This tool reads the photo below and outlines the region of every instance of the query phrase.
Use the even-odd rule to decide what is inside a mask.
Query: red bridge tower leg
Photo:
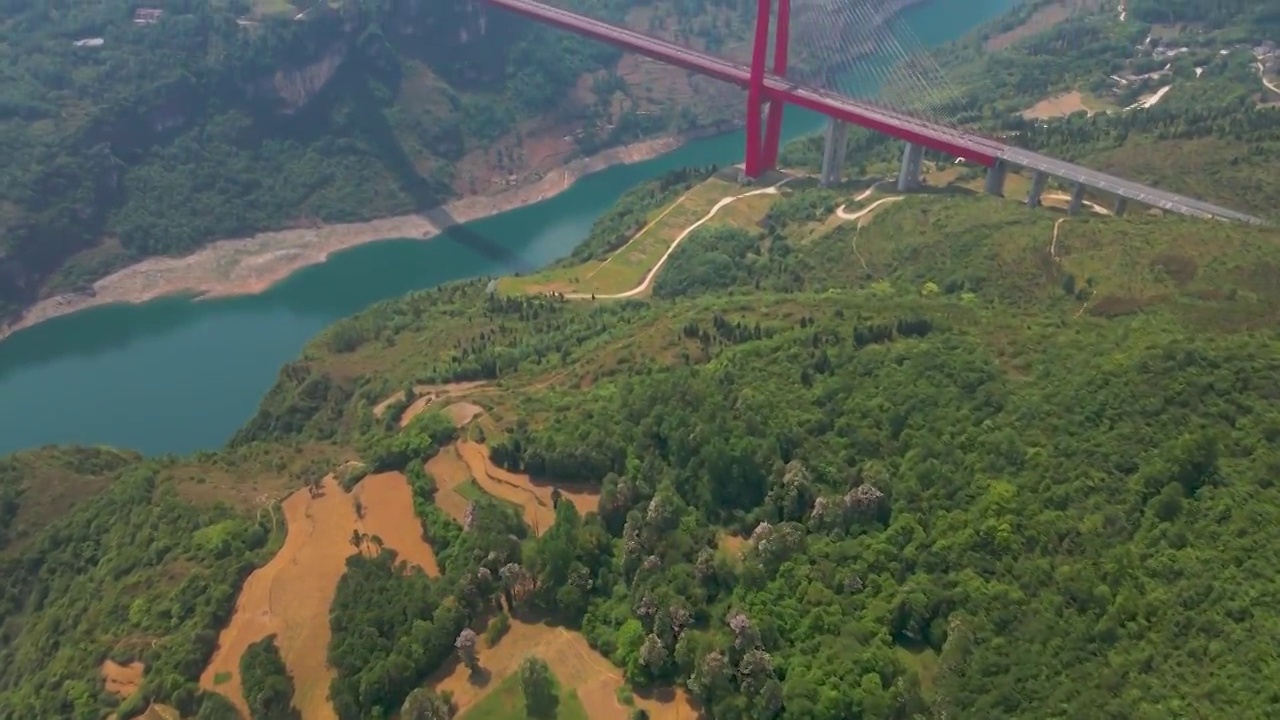
[[[771,98],[769,103],[764,141],[762,149],[762,171],[776,170],[779,151],[784,104],[780,98]],[[775,33],[773,73],[779,77],[785,77],[788,61],[789,39],[789,19],[791,0],[778,0],[778,20]]]
[[[764,78],[767,60],[771,4],[771,0],[757,0],[757,15],[751,69],[748,88],[748,100],[746,126],[745,174],[752,179],[758,177],[763,173],[762,115],[764,96]]]

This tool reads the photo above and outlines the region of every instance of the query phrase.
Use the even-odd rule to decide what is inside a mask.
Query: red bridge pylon
[[[770,26],[773,0],[757,0],[757,14],[748,97],[746,132],[745,174],[753,179],[777,167],[784,103],[780,98],[767,97],[764,81],[768,59]],[[791,0],[778,0],[778,19],[773,46],[773,75],[784,77],[787,70]],[[764,107],[767,101],[768,107],[766,119]]]

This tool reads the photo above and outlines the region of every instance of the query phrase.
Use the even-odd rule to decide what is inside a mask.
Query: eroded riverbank
[[[27,310],[18,321],[0,328],[0,341],[17,331],[54,318],[101,305],[141,303],[172,295],[192,295],[205,298],[255,294],[263,292],[303,268],[324,262],[334,253],[381,240],[403,238],[432,239],[455,225],[489,217],[555,197],[585,176],[616,165],[625,165],[649,160],[677,149],[685,142],[726,130],[716,128],[696,133],[654,139],[602,151],[590,157],[577,159],[531,184],[488,195],[468,196],[427,212],[358,222],[259,233],[250,237],[219,240],[188,256],[150,258],[99,280],[89,292],[65,294],[42,300]]]

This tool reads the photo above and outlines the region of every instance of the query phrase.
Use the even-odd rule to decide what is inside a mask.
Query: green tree
[[[550,718],[555,716],[558,700],[553,677],[546,662],[536,656],[529,656],[523,660],[519,668],[519,681],[525,701],[526,711],[532,718]]]
[[[428,688],[418,688],[409,694],[400,709],[400,720],[449,720],[452,716],[452,709],[447,701],[434,691]]]

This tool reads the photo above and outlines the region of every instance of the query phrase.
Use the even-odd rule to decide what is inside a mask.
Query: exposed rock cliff
[[[347,56],[348,52],[346,42],[336,41],[328,46],[317,59],[307,64],[281,68],[272,74],[258,79],[251,88],[251,96],[258,98],[266,97],[275,100],[281,113],[290,114],[301,109],[317,95],[335,75]]]

